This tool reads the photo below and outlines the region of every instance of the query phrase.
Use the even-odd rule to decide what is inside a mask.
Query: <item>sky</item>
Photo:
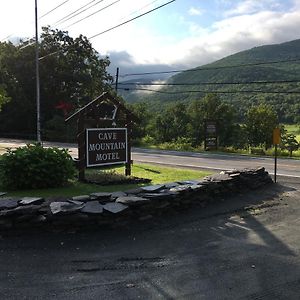
[[[171,0],[51,0],[38,0],[39,27],[49,25],[55,28],[68,31],[72,38],[82,34],[89,38],[94,48],[102,55],[109,55],[113,69],[120,66],[120,73],[131,72],[166,70],[180,67],[185,68],[195,67],[212,62],[226,56],[260,45],[280,43],[300,38],[300,0],[177,0],[165,6],[109,32],[95,36],[103,31],[164,4]],[[0,41],[4,41],[8,37],[15,42],[16,37],[26,39],[34,36],[34,16],[35,0],[0,0]],[[91,3],[85,7],[86,11],[63,22],[57,22],[88,3]],[[88,17],[76,24],[72,24],[85,17]]]

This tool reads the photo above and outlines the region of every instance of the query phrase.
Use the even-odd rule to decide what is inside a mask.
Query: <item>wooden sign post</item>
[[[85,181],[85,168],[97,167],[120,164],[125,164],[125,176],[131,176],[131,145],[132,123],[138,122],[138,118],[122,104],[122,103],[109,93],[106,92],[93,100],[65,120],[66,123],[72,120],[77,120],[78,159],[79,181]]]

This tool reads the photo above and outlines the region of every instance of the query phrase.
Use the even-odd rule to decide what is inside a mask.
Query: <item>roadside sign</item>
[[[273,144],[276,145],[280,144],[281,140],[281,137],[280,128],[276,127],[278,128],[274,128],[273,131]]]
[[[118,164],[127,163],[128,157],[127,128],[90,128],[86,130],[86,167],[92,167]]]
[[[212,149],[216,149],[218,148],[217,123],[215,120],[205,120],[205,138],[204,142],[205,144],[204,146],[205,150]]]

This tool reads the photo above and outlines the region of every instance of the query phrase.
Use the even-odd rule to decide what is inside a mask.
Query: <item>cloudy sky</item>
[[[169,0],[75,0],[38,0],[39,26],[50,25],[55,28],[66,30],[74,37],[81,33],[90,38],[94,48],[102,54],[106,54],[110,56],[113,67],[119,66],[121,70],[137,71],[146,70],[165,70],[180,66],[184,68],[195,67],[221,58],[239,51],[266,44],[273,44],[300,38],[300,0],[196,0],[178,0],[123,26],[103,34],[96,35],[112,27],[146,12],[165,3]],[[0,41],[8,37],[32,37],[34,33],[34,0],[0,0]],[[84,6],[85,11],[81,13],[70,14]]]

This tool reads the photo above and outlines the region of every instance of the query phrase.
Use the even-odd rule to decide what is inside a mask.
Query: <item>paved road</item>
[[[196,168],[202,168],[216,170],[227,170],[237,168],[243,168],[260,166],[264,166],[270,174],[274,174],[274,158],[258,157],[254,157],[237,155],[219,154],[172,151],[167,151],[133,148],[132,157],[135,162],[155,163],[173,166]],[[290,159],[278,159],[278,169],[277,174],[284,176],[300,177],[300,160]],[[26,141],[4,139],[0,139],[0,149],[4,147],[18,147],[26,144]],[[74,157],[77,157],[77,149],[75,144],[55,143],[44,142],[44,146],[53,146],[64,147],[70,149],[71,153]]]
[[[17,233],[11,234],[7,232],[0,233],[0,299],[25,299],[46,300],[60,299],[64,300],[99,299],[202,299],[206,300],[229,299],[261,299],[268,300],[281,299],[298,300],[300,293],[300,241],[299,237],[300,219],[300,179],[286,179],[294,181],[283,185],[272,185],[262,190],[227,199],[223,202],[212,203],[205,208],[194,206],[184,211],[172,212],[149,220],[111,229],[100,228],[78,232]]]
[[[157,163],[163,164],[196,168],[204,168],[216,170],[225,170],[237,168],[246,168],[260,166],[264,166],[270,174],[274,174],[274,158],[262,157],[254,157],[237,155],[202,153],[171,151],[166,151],[154,150],[135,148],[133,152],[133,161]],[[300,177],[300,160],[290,159],[278,159],[277,174],[283,176]]]

